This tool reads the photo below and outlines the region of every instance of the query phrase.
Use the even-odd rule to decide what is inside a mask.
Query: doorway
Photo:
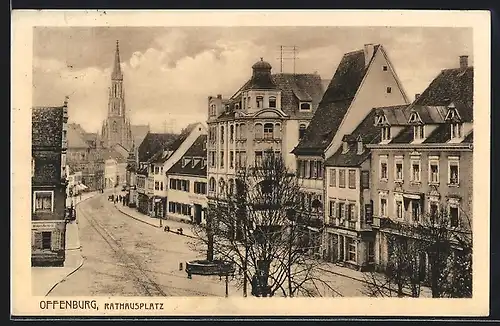
[[[197,224],[201,224],[202,220],[202,209],[201,205],[197,204],[194,204],[194,223]]]

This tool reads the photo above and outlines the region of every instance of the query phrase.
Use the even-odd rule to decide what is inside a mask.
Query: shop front
[[[64,220],[42,220],[38,221],[32,221],[32,237],[31,241],[32,247],[31,261],[33,266],[58,266],[62,267],[64,265],[65,257],[65,236],[66,224]]]
[[[375,253],[374,250],[374,239],[370,233],[365,234],[336,228],[338,229],[328,229],[326,235],[326,248],[325,259],[330,262],[335,263],[340,263],[346,267],[363,271],[372,270],[374,266]]]
[[[165,218],[166,198],[164,197],[155,196],[150,200],[151,205],[151,209],[150,214],[151,217],[160,218]]]

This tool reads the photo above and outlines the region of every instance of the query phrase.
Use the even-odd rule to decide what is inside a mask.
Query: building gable
[[[365,75],[337,131],[325,152],[325,158],[333,155],[341,145],[342,135],[349,134],[361,123],[373,107],[385,107],[405,104],[409,103],[408,98],[393,68],[383,47],[380,45],[368,67]]]

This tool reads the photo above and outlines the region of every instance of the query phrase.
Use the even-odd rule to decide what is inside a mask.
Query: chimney
[[[220,94],[218,94],[217,97],[217,99],[222,99],[222,95]]]
[[[370,62],[373,56],[374,52],[374,44],[370,44],[365,44],[364,47],[365,66],[366,68]]]
[[[415,100],[418,100],[421,94],[420,93],[416,93],[415,96]]]
[[[463,55],[461,56],[460,57],[460,68],[467,68],[468,66],[468,57],[467,55]]]

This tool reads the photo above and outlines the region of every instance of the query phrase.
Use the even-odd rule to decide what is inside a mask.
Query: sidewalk
[[[160,219],[151,217],[143,214],[137,211],[136,209],[124,206],[120,203],[116,203],[115,207],[122,213],[132,218],[155,227],[160,228]],[[191,229],[191,224],[179,222],[174,220],[162,219],[161,222],[162,225],[161,228],[168,226],[171,233],[177,233],[177,228],[183,228],[183,236],[191,237],[195,237]]]
[[[64,281],[69,276],[78,270],[83,265],[84,259],[81,253],[81,247],[79,235],[79,230],[77,221],[73,221],[66,224],[65,247],[65,261],[63,267],[32,267],[32,293],[36,296],[47,296],[55,286]],[[75,207],[80,203],[98,194],[98,192],[83,193],[81,197],[77,196],[73,198]]]

